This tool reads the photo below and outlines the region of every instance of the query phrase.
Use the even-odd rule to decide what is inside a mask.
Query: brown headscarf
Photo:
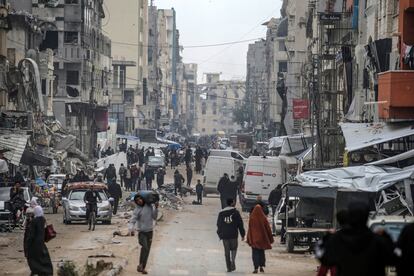
[[[272,247],[271,245],[274,241],[269,223],[265,215],[261,206],[257,204],[250,215],[249,221],[249,225],[247,237],[247,242],[252,248],[261,249],[271,249]]]

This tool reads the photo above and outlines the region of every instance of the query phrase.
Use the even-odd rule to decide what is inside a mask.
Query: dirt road
[[[163,220],[157,223],[154,238],[148,269],[151,275],[226,275],[223,248],[216,234],[216,220],[220,205],[218,197],[209,197],[204,200],[204,205],[200,206],[190,205],[194,197],[190,196],[185,199],[187,203],[182,210],[163,210]],[[136,237],[113,237],[113,231],[127,232],[127,219],[122,218],[123,212],[113,218],[112,225],[97,225],[95,232],[88,231],[85,224],[63,225],[62,220],[62,214],[46,214],[47,222],[53,224],[58,234],[57,238],[47,244],[55,267],[62,260],[72,260],[78,268],[84,267],[88,259],[91,261],[100,259],[117,264],[121,264],[125,267],[121,275],[137,275],[136,269],[138,256],[138,245]],[[317,263],[309,253],[289,254],[276,242],[274,248],[267,252],[267,263],[266,274],[272,275],[301,276],[315,275]],[[0,233],[0,267],[1,275],[30,275],[22,249],[23,230],[10,233]],[[249,275],[252,271],[252,265],[250,248],[244,242],[240,242],[239,251],[237,259],[237,271],[232,275]],[[169,171],[167,181],[171,181],[171,171]],[[247,220],[247,214],[243,214],[244,219]],[[98,255],[102,256],[97,258],[89,257]]]

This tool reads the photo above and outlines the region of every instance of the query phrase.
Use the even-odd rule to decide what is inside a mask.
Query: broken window
[[[130,90],[125,90],[124,93],[124,103],[133,103],[134,93],[134,91]]]
[[[42,95],[47,95],[46,79],[42,79],[41,82],[41,87]]]
[[[45,39],[42,42],[39,48],[40,51],[43,51],[48,48],[54,50],[58,49],[58,32],[56,31],[46,31]]]
[[[64,32],[64,43],[73,44],[78,44],[78,32],[74,32],[68,31],[66,32]]]
[[[79,71],[67,71],[66,74],[66,83],[69,85],[79,85]]]
[[[287,62],[279,62],[279,72],[287,72]]]

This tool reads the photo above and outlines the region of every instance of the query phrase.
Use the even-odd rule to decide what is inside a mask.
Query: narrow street
[[[189,196],[185,198],[186,203],[181,211],[161,209],[163,216],[162,220],[157,223],[147,271],[151,275],[226,275],[223,247],[216,234],[216,219],[220,204],[218,196],[210,196],[203,199],[203,205],[190,205],[195,196]],[[70,260],[74,262],[77,268],[84,267],[88,259],[92,262],[101,259],[114,264],[121,264],[124,268],[121,275],[135,275],[139,253],[137,237],[113,237],[113,232],[119,230],[125,234],[127,230],[127,219],[122,218],[123,211],[114,217],[111,225],[97,225],[95,232],[88,231],[84,223],[66,225],[62,223],[61,209],[59,214],[47,214],[46,218],[49,224],[53,224],[57,232],[57,238],[47,244],[55,269],[60,260]],[[272,250],[266,252],[267,260],[266,274],[273,275],[300,276],[315,275],[317,263],[309,253],[287,254],[283,246],[278,245],[278,237]],[[0,262],[0,269],[3,275],[29,275],[29,270],[23,252],[23,231],[18,230],[12,233],[0,233],[0,256],[4,261]],[[251,251],[246,243],[240,241],[237,259],[237,270],[230,275],[249,275],[252,271]],[[243,214],[246,229],[247,231],[247,214]],[[167,181],[171,179],[172,171],[168,170]]]

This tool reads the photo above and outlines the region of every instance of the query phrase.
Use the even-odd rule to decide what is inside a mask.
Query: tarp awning
[[[390,124],[382,122],[377,123],[344,123],[340,124],[346,143],[345,149],[350,152],[372,146],[378,144],[390,141],[396,139],[409,136],[414,135],[414,123],[394,123]]]
[[[389,168],[384,168],[373,166],[356,166],[354,167],[338,168],[329,170],[319,171],[311,171],[305,172],[297,176],[296,178],[300,185],[306,187],[329,188],[327,187],[353,191],[378,192],[406,179],[412,179],[414,175],[414,167],[402,169],[387,167]]]
[[[2,134],[4,135],[0,135],[0,149],[6,149],[10,151],[5,152],[3,155],[9,162],[10,163],[14,165],[19,166],[24,151],[29,137],[29,135],[15,134]]]

